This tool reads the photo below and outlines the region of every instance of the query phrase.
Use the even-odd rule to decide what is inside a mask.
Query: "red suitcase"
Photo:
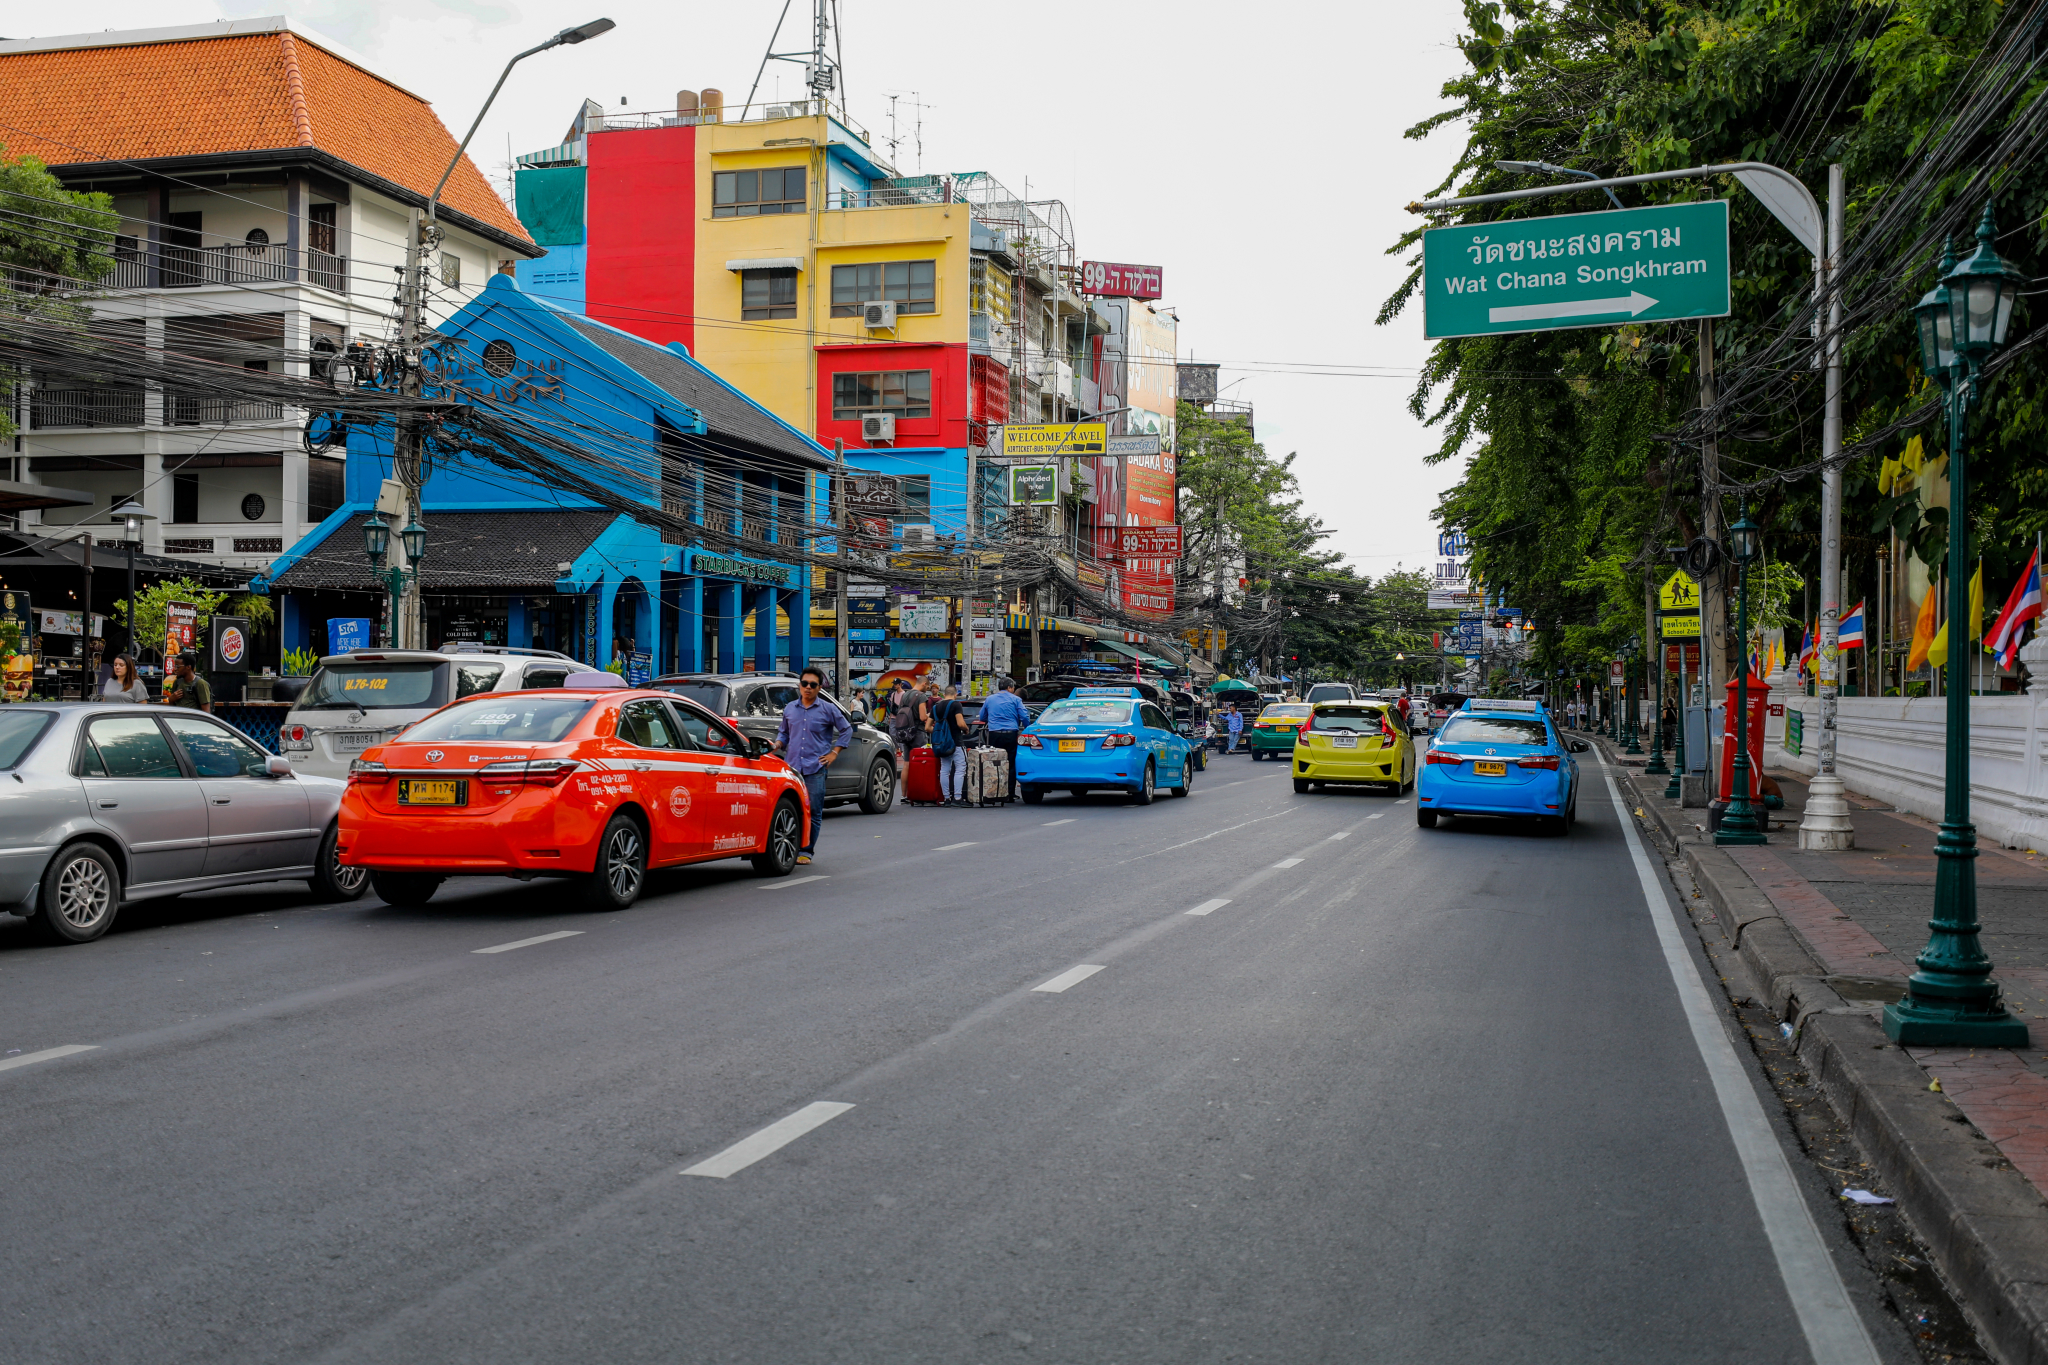
[[[904,788],[904,798],[907,803],[915,805],[938,804],[942,802],[938,760],[934,750],[927,745],[910,749]]]

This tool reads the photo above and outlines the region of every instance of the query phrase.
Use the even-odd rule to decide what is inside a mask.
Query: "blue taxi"
[[[1136,805],[1150,804],[1159,786],[1170,787],[1178,797],[1190,795],[1196,764],[1192,742],[1177,732],[1167,711],[1133,687],[1076,687],[1067,696],[1051,702],[1019,736],[1017,779],[1025,803],[1039,804],[1050,789],[1064,789],[1077,796],[1097,788],[1124,790]]]
[[[1554,833],[1566,833],[1575,820],[1580,771],[1574,754],[1588,747],[1585,742],[1561,737],[1546,709],[1534,700],[1471,699],[1446,719],[1424,756],[1416,787],[1417,821],[1422,828],[1433,828],[1443,817],[1473,815],[1535,817]]]

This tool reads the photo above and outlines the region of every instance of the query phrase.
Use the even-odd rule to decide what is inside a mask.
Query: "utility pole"
[[[1829,167],[1827,214],[1827,252],[1820,271],[1828,315],[1825,342],[1825,402],[1822,432],[1822,529],[1817,690],[1821,717],[1818,764],[1799,829],[1799,846],[1804,850],[1840,851],[1854,848],[1854,828],[1848,813],[1844,784],[1836,771],[1840,657],[1838,635],[1841,602],[1841,541],[1842,471],[1834,461],[1842,446],[1841,347],[1842,307],[1837,273],[1843,248],[1845,209],[1844,167],[1836,163]]]
[[[1718,565],[1700,581],[1703,641],[1700,672],[1704,705],[1711,709],[1717,675],[1725,677],[1728,651],[1725,568]],[[1721,499],[1716,489],[1720,479],[1717,433],[1709,428],[1702,445],[1701,535],[1719,545],[1723,539]],[[1717,400],[1714,357],[1715,341],[1713,319],[1700,320],[1701,410],[1710,411]],[[1714,739],[1709,725],[1710,747]],[[1709,760],[1708,772],[1715,770]],[[1721,667],[1714,666],[1718,657]]]
[[[843,439],[834,438],[834,453],[838,471],[835,503],[839,512],[837,542],[839,566],[836,574],[835,611],[836,640],[835,659],[835,688],[842,699],[849,696],[851,686],[849,592],[848,576],[851,562],[849,529],[853,520],[847,498],[845,445]]]
[[[418,398],[423,392],[421,353],[424,291],[421,273],[426,252],[443,240],[438,224],[426,222],[419,208],[409,210],[406,259],[400,287],[399,349],[401,374],[398,391],[405,398]],[[394,472],[405,491],[407,526],[420,522],[424,434],[415,411],[402,407],[397,416],[394,443]],[[392,622],[392,643],[399,648],[421,648],[422,601],[419,575],[408,576]]]

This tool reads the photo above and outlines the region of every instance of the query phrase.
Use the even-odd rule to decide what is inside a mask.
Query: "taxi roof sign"
[[[1465,702],[1464,709],[1476,711],[1502,711],[1528,713],[1535,713],[1541,710],[1540,702],[1527,699],[1492,699],[1472,698]]]
[[[1698,583],[1681,568],[1673,572],[1659,590],[1659,603],[1661,611],[1672,612],[1697,613],[1702,607]]]
[[[1135,687],[1102,687],[1076,687],[1069,695],[1073,697],[1109,697],[1134,698],[1141,695]]]

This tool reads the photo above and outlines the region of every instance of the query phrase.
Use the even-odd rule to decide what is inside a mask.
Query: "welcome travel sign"
[[[1424,232],[1425,328],[1429,339],[1519,333],[1728,315],[1731,310],[1728,204],[1724,199],[1436,228]]]

